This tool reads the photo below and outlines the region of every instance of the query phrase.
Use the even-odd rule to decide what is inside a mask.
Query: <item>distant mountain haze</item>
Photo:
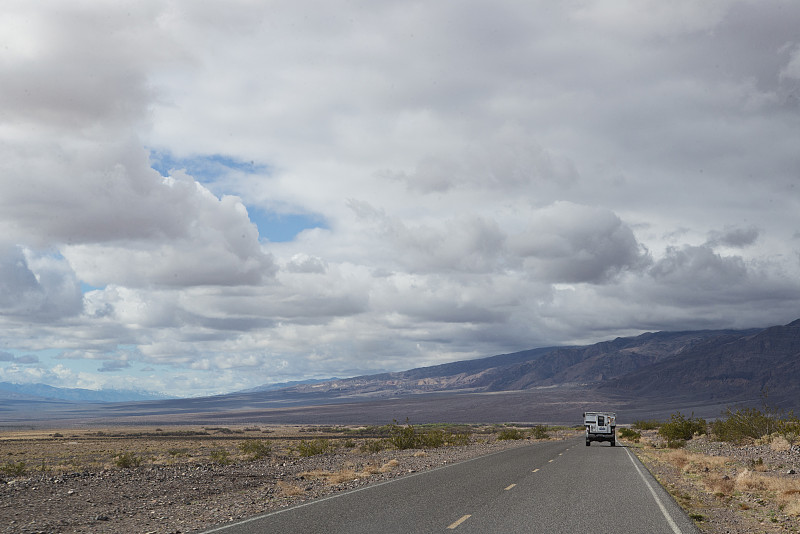
[[[108,389],[102,390],[93,390],[77,388],[60,388],[42,384],[15,384],[7,382],[0,382],[0,399],[31,400],[39,399],[58,400],[77,402],[102,403],[153,400],[170,398],[168,396],[140,391]]]
[[[587,407],[610,407],[627,411],[627,417],[668,417],[673,410],[694,410],[706,417],[718,416],[724,407],[738,404],[757,405],[764,402],[787,409],[800,409],[800,319],[789,324],[760,329],[657,332],[616,339],[586,346],[548,347],[397,372],[322,381],[266,385],[246,391],[211,397],[84,405],[79,403],[100,402],[101,392],[0,384],[0,422],[62,417],[110,419],[133,418],[138,421],[196,421],[335,423],[389,422],[393,418],[410,416],[413,421],[571,421]],[[59,395],[69,401],[52,402]]]

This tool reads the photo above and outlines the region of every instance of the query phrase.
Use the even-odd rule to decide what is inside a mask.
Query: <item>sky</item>
[[[230,392],[270,383],[395,371],[546,346],[591,343],[650,331],[771,326],[800,318],[800,3],[793,0],[696,0],[288,1],[6,1],[0,21],[0,381],[95,389],[133,389],[187,397]]]

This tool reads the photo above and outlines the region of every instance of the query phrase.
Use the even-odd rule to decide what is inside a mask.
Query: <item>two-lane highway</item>
[[[559,533],[590,532],[618,532],[660,534],[694,534],[698,532],[691,521],[626,448],[597,444],[585,448],[583,438],[576,440],[536,443],[337,495],[208,531],[229,534],[249,534],[275,532],[331,533],[452,532],[456,533],[521,532]]]

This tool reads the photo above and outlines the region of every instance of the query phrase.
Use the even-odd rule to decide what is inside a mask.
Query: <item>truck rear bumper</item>
[[[586,443],[587,447],[592,441],[597,441],[601,442],[605,441],[610,442],[614,446],[616,441],[615,434],[611,434],[586,434]]]

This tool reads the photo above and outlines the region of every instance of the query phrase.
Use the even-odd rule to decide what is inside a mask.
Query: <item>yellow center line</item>
[[[535,473],[539,471],[539,468],[537,468],[532,471],[534,473]]]
[[[471,513],[463,516],[459,519],[448,526],[447,529],[455,529],[461,524],[469,518],[471,517]]]
[[[509,486],[505,488],[505,491],[507,491],[515,487],[516,485],[517,484],[513,484],[509,485]]]
[[[547,462],[550,463],[551,463],[555,460],[552,459]]]

